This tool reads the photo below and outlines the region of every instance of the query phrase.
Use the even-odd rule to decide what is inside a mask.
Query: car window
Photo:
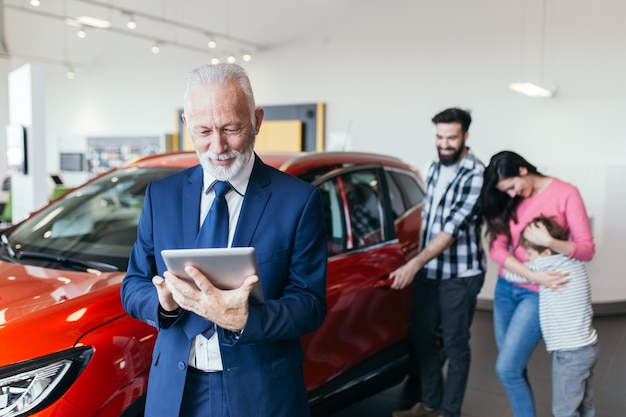
[[[342,176],[343,183],[345,191],[352,233],[352,240],[354,248],[359,248],[378,243],[383,241],[382,225],[384,224],[380,192],[380,185],[375,170],[364,170],[349,173]]]
[[[424,198],[424,192],[413,176],[399,171],[385,171],[387,181],[387,185],[389,190],[389,196],[391,203],[392,212],[395,220],[402,216],[408,209],[422,203]]]
[[[321,193],[324,206],[324,216],[328,242],[328,256],[339,254],[346,250],[346,225],[343,209],[343,205],[336,178],[321,183],[318,187]]]
[[[95,261],[116,266],[120,270],[126,269],[130,251],[136,239],[136,232],[146,188],[150,181],[174,172],[180,169],[162,168],[129,168],[109,174],[71,192],[21,224],[10,235],[11,243],[22,252],[55,254],[74,259]],[[65,266],[55,264],[53,259],[38,258],[34,255],[22,261],[38,265],[62,268]]]

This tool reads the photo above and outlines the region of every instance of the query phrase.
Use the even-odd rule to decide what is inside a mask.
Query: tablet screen
[[[218,289],[231,289],[238,288],[248,276],[258,274],[258,269],[255,250],[253,247],[235,247],[233,248],[210,248],[176,249],[162,250],[161,252],[168,271],[183,279],[193,281],[184,270],[185,266],[192,265],[199,269]],[[251,301],[258,303],[263,302],[262,287],[258,281],[251,292]]]

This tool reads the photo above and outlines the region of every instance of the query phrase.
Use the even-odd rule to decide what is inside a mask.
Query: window
[[[12,242],[23,251],[48,254],[52,256],[31,257],[23,261],[39,266],[71,269],[75,268],[75,264],[59,263],[53,255],[115,266],[119,270],[126,270],[129,254],[137,236],[137,227],[143,204],[145,192],[149,182],[179,170],[181,168],[128,168],[109,174],[71,192],[17,226],[11,236]]]
[[[355,248],[363,247],[384,241],[382,230],[383,220],[383,213],[381,201],[378,177],[376,171],[370,170],[349,173],[341,177],[343,181],[350,215],[352,234],[352,240]]]
[[[386,175],[393,216],[395,220],[402,216],[408,210],[413,207],[422,203],[424,198],[424,192],[416,181],[411,175],[398,171],[386,171]]]
[[[328,256],[339,254],[345,251],[347,242],[346,235],[345,221],[342,206],[341,196],[338,187],[336,178],[324,182],[318,186],[321,193],[324,206],[324,215],[326,227],[328,243]]]

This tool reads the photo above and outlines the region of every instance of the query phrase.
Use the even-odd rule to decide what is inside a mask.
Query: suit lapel
[[[185,248],[194,248],[196,237],[199,231],[200,209],[200,203],[203,183],[202,166],[197,166],[190,175],[187,181],[183,186],[181,207],[183,240]]]
[[[270,185],[270,181],[266,166],[256,154],[255,161],[248,185],[239,217],[232,245],[238,247],[251,246],[252,238],[272,193],[265,188]]]

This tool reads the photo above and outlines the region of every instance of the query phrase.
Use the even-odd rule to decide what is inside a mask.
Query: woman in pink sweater
[[[568,278],[554,271],[532,271],[522,264],[527,261],[523,248],[519,246],[520,233],[531,220],[540,215],[554,218],[569,237],[568,241],[553,239],[543,225],[535,225],[526,231],[525,238],[533,243],[550,248],[554,252],[584,261],[591,261],[595,250],[589,221],[581,195],[576,187],[559,179],[543,175],[520,155],[510,151],[503,151],[494,155],[485,171],[483,187],[481,193],[481,207],[486,223],[489,242],[490,257],[500,266],[494,298],[494,331],[499,352],[496,367],[496,372],[505,389],[515,417],[535,417],[535,408],[533,396],[526,372],[527,363],[541,337],[538,308],[538,288],[539,284],[555,289],[567,283]],[[514,284],[503,278],[502,267],[530,280],[536,284]]]

